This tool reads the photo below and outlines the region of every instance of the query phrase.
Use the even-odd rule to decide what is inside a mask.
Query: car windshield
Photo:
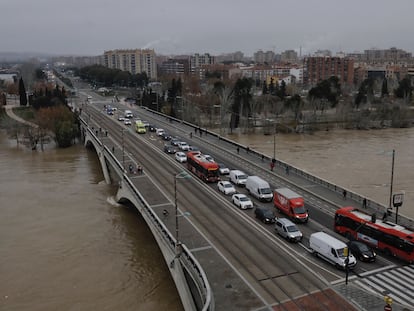
[[[261,191],[260,192],[263,194],[271,194],[272,192],[270,188],[263,188],[259,190]]]
[[[345,248],[339,248],[341,249],[337,249],[337,252],[338,256],[343,258],[346,257],[345,254]]]
[[[247,179],[248,176],[246,175],[238,175],[238,179]]]
[[[287,226],[287,231],[290,232],[295,232],[299,231],[295,225],[289,225],[291,226]]]
[[[358,248],[361,252],[365,252],[370,250],[367,245],[366,245],[362,243],[357,243],[355,244],[356,248]]]
[[[225,183],[224,186],[224,187],[228,188],[232,188],[233,187],[232,184]]]
[[[274,216],[272,212],[268,210],[265,210],[263,213],[264,216],[268,218],[273,218]]]
[[[240,196],[242,197],[239,197],[239,200],[244,202],[249,201],[249,198],[244,196]]]
[[[302,206],[298,207],[297,206],[294,210],[295,214],[305,214],[306,212],[305,208]]]

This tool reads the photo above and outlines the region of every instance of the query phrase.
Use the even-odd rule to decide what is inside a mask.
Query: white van
[[[247,173],[246,175],[243,171],[237,170],[231,170],[229,173],[229,175],[230,181],[236,185],[241,186],[245,186],[247,178],[248,178]]]
[[[331,236],[324,232],[317,232],[312,234],[311,234],[309,239],[310,247],[314,254],[329,262],[339,269],[346,269],[346,259],[348,258],[346,255],[347,250],[349,251],[345,243]],[[353,268],[356,264],[356,260],[354,256],[349,252],[349,262],[348,267]]]
[[[157,128],[156,131],[155,130],[157,136],[162,136],[165,132],[165,130],[161,128]]]
[[[273,192],[270,187],[269,183],[257,176],[249,176],[246,181],[246,188],[250,193],[252,195],[261,201],[268,201],[268,202],[272,201],[273,197]]]
[[[124,115],[125,118],[133,118],[133,114],[131,110],[125,110]]]

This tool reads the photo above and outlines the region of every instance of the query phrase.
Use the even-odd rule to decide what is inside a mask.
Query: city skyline
[[[149,48],[155,50],[157,54],[170,55],[201,53],[208,53],[215,55],[240,51],[246,56],[252,56],[257,50],[280,52],[288,50],[302,51],[302,55],[313,53],[317,50],[330,50],[334,53],[342,51],[347,53],[358,52],[373,48],[386,49],[394,47],[414,53],[414,41],[410,40],[412,24],[410,15],[414,8],[414,1],[402,0],[395,2],[369,0],[362,2],[354,0],[345,2],[336,0],[293,1],[263,0],[258,3],[241,0],[236,5],[223,1],[212,0],[207,3],[195,3],[189,0],[147,2],[143,3],[130,0],[119,2],[92,0],[85,1],[73,0],[60,6],[55,1],[49,0],[30,1],[21,0],[2,3],[3,25],[0,29],[1,52],[24,52],[45,53],[55,55],[102,55],[105,50],[122,49]]]

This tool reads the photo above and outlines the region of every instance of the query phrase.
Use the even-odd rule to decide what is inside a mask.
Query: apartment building
[[[189,74],[189,60],[187,59],[169,59],[162,62],[159,67],[159,71],[164,74],[178,76],[184,76]]]
[[[193,55],[191,55],[189,60],[190,64],[190,73],[193,74],[202,75],[202,71],[203,73],[205,71],[201,68],[205,65],[211,65],[215,63],[215,57],[210,55],[211,54],[207,53],[201,55],[197,53]],[[202,78],[201,75],[200,78]]]
[[[103,65],[109,68],[114,69],[119,69],[123,71],[127,71],[133,74],[137,74],[145,72],[150,80],[157,80],[157,68],[155,60],[155,54],[154,50],[148,49],[128,49],[120,50],[116,49],[118,50],[105,51],[103,57]]]
[[[321,81],[328,79],[333,76],[338,77],[340,84],[352,84],[354,80],[354,61],[352,58],[342,57],[333,57],[325,56],[323,57],[309,57],[305,58],[305,63],[304,84],[312,86],[315,85]]]
[[[276,54],[272,51],[268,51],[264,52],[261,50],[260,50],[254,53],[254,62],[258,64],[270,63],[274,62]]]
[[[298,61],[298,55],[296,51],[292,50],[286,50],[281,53],[281,62],[288,63],[297,63]]]

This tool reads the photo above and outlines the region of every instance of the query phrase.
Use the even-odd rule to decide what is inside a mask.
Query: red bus
[[[337,210],[335,214],[334,227],[335,231],[345,236],[350,239],[359,240],[364,242],[378,249],[383,251],[387,254],[395,256],[410,263],[414,262],[414,231],[389,221],[376,219],[375,215],[369,215],[353,207],[344,207]]]
[[[190,171],[206,182],[216,182],[220,180],[219,173],[219,166],[216,162],[207,160],[200,152],[191,152],[191,151],[187,153],[187,166]]]

